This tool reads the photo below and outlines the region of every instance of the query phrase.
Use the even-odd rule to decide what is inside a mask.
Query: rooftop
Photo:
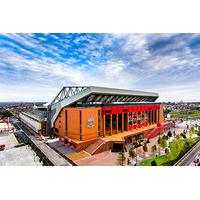
[[[30,109],[32,110],[28,110],[24,112],[21,113],[23,114],[38,120],[41,121],[41,120],[45,120],[46,116],[46,111],[39,110],[35,109]]]
[[[109,88],[93,86],[71,86],[69,87],[63,87],[62,89],[53,100],[49,105],[50,111],[51,109],[51,114],[49,115],[51,119],[51,125],[53,128],[53,123],[57,117],[59,113],[63,107],[76,107],[81,105],[102,104],[113,103],[111,104],[118,103],[122,103],[151,102],[155,102],[158,97],[159,97],[158,93],[132,90],[121,89],[113,88]]]
[[[87,103],[92,103],[90,102],[97,103],[95,102],[102,103],[125,102],[153,102],[159,97],[158,93],[152,92],[148,92],[132,90],[121,89],[92,86],[73,86],[69,87],[63,87],[62,89],[54,99],[51,103],[51,104],[55,104],[67,98],[69,98],[78,94],[85,93],[85,97],[83,98],[77,99],[76,102]]]

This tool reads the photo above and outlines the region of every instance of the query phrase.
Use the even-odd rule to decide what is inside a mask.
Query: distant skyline
[[[0,102],[13,101],[41,101],[48,102],[53,99],[63,86],[76,85],[90,85],[121,88],[154,92],[158,92],[160,97],[157,101],[200,101],[200,34],[134,34],[129,34],[0,34]]]

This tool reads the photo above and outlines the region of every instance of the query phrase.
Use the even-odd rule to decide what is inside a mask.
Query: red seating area
[[[133,130],[137,128],[141,128],[147,126],[148,126],[148,122],[146,122],[136,125],[129,126],[129,130]]]
[[[156,133],[161,130],[167,131],[165,130],[167,130],[167,126],[171,126],[175,127],[174,123],[170,122],[162,124],[158,123],[157,125],[157,129],[156,127],[148,136],[148,139],[152,138],[157,135],[156,134]]]

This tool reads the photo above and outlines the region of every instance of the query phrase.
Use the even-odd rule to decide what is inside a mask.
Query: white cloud
[[[192,86],[194,81],[199,88],[199,83],[195,82],[198,77],[200,62],[200,56],[197,50],[195,53],[189,48],[187,39],[177,40],[154,51],[148,47],[158,41],[167,40],[177,35],[171,34],[105,34],[99,35],[98,41],[90,35],[83,35],[73,40],[68,34],[64,35],[61,39],[58,35],[51,35],[55,43],[44,43],[46,36],[41,36],[36,40],[32,34],[6,34],[7,37],[21,44],[27,48],[22,48],[11,41],[4,41],[10,48],[4,48],[0,46],[0,73],[4,78],[8,73],[4,67],[12,67],[16,74],[16,80],[15,91],[11,93],[13,87],[5,85],[0,79],[1,95],[1,100],[18,98],[17,100],[23,99],[26,100],[31,99],[36,100],[55,97],[54,91],[59,91],[62,86],[69,85],[94,85],[132,89],[142,88],[142,90],[158,91],[162,99],[176,100],[183,99],[196,99],[200,100],[198,89]],[[29,80],[24,87],[17,81],[22,80]],[[75,43],[77,46],[72,51],[66,52]],[[191,35],[192,40],[200,35]],[[22,53],[16,52],[11,48],[18,49]],[[83,40],[87,43],[82,44]],[[32,92],[27,89],[31,88]],[[6,96],[6,89],[8,94]]]
[[[160,101],[173,101],[177,102],[182,100],[187,101],[199,101],[200,99],[200,89],[199,91],[200,85],[200,81],[195,81],[197,82],[190,83],[186,83],[179,85],[167,85],[167,84],[164,86],[156,88],[155,86],[154,90],[158,92],[160,97],[159,100]]]

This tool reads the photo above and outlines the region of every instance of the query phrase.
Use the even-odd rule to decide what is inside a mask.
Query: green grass
[[[189,111],[185,111],[173,112],[169,112],[170,116],[173,118],[189,118],[187,117],[194,118],[200,118],[200,110],[193,110],[195,111],[191,110]]]
[[[150,159],[145,160],[140,163],[140,166],[151,166],[151,162],[154,160],[155,160],[158,166],[162,165],[167,162],[172,161],[178,158],[181,153],[187,150],[196,143],[199,138],[191,138],[187,139],[181,139],[173,141],[170,145],[170,150],[171,150],[169,154],[168,155],[164,155]],[[188,146],[187,144],[188,142]]]

